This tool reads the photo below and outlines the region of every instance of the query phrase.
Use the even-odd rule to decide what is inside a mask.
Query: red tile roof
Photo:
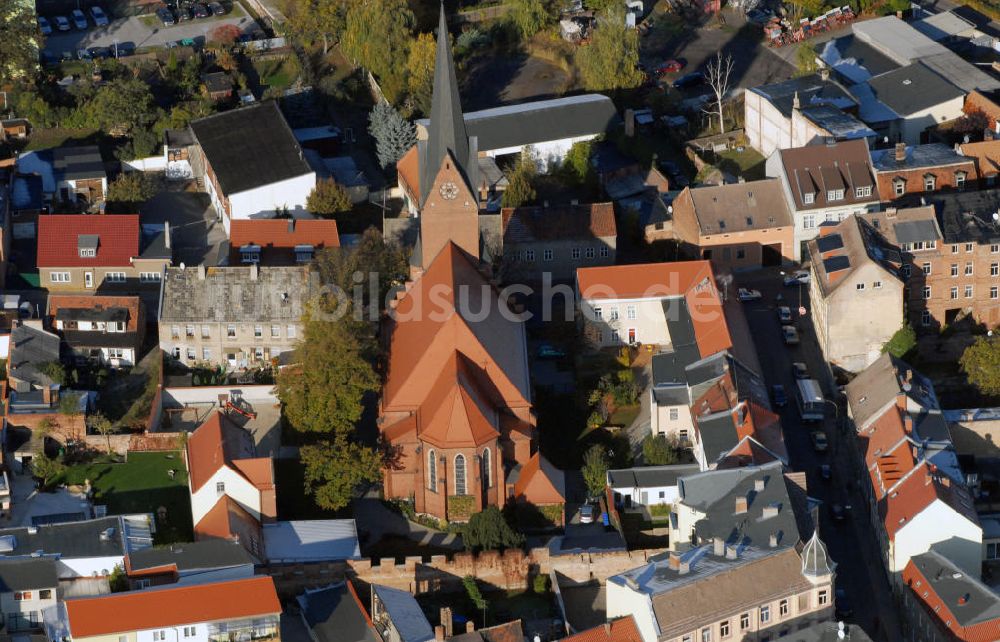
[[[902,572],[902,579],[911,590],[915,599],[922,604],[931,620],[936,620],[939,628],[951,634],[948,638],[962,642],[994,642],[1000,639],[1000,617],[995,617],[997,597],[991,589],[952,567],[938,566],[938,576],[928,577],[912,557]],[[952,594],[951,600],[945,599],[937,589],[937,584],[943,584],[945,591]],[[932,559],[940,556],[936,553],[930,553],[923,556]],[[962,621],[970,622],[964,626],[960,625]],[[953,576],[953,572],[959,572],[958,577]],[[974,590],[965,592],[969,588]]]
[[[630,615],[595,627],[568,637],[563,638],[562,642],[642,642],[642,637],[632,616]]]
[[[70,599],[65,602],[71,636],[75,639],[199,623],[249,618],[280,614],[281,607],[272,579],[266,575],[252,578],[182,587],[133,591],[91,598]]]
[[[565,240],[573,238],[601,238],[616,237],[617,231],[613,202],[567,205],[548,207],[534,207],[502,208],[501,213],[502,228],[505,242],[526,242],[548,240]]]
[[[236,539],[252,553],[256,554],[251,545],[252,540],[261,541],[261,527],[259,522],[248,512],[228,495],[223,495],[194,527],[195,539],[220,539],[231,540]]]
[[[139,256],[140,242],[139,214],[99,215],[75,215],[47,214],[38,217],[37,246],[37,266],[41,268],[64,267],[106,267],[131,266],[131,258]],[[80,257],[79,252],[79,235],[97,235],[99,239],[95,257]]]
[[[248,220],[232,220],[230,232],[230,247],[237,249],[245,245],[255,244],[265,248],[293,248],[297,245],[311,245],[317,249],[328,247],[339,247],[339,235],[336,221],[327,219],[250,219]]]
[[[187,456],[192,492],[197,492],[222,467],[228,467],[238,472],[258,489],[268,489],[274,486],[273,464],[271,458],[258,458],[253,456],[253,440],[247,432],[224,417],[220,410],[210,416],[201,426],[190,435],[187,444]]]
[[[514,498],[523,498],[536,505],[555,504],[565,502],[565,483],[563,473],[557,469],[542,456],[540,452],[536,452],[524,465],[514,486]]]

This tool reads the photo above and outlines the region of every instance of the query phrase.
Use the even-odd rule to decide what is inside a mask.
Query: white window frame
[[[105,275],[105,280],[110,283],[125,283],[127,280],[127,276],[125,272],[107,272]]]
[[[71,283],[71,272],[50,272],[50,282],[55,283]]]
[[[160,272],[140,272],[139,279],[141,283],[153,283],[160,282],[162,276]]]

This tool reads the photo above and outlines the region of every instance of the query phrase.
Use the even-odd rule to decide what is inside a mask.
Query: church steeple
[[[454,63],[449,44],[448,32],[443,1],[440,9],[431,112],[425,151],[420,168],[420,183],[421,201],[425,200],[446,155],[450,152],[458,166],[469,180],[470,143],[461,106]]]

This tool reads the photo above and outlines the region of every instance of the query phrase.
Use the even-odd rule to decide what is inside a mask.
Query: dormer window
[[[79,251],[79,256],[82,258],[91,258],[96,257],[96,248],[81,248]]]
[[[803,203],[808,205],[814,203],[815,198],[815,194],[811,192],[807,192],[803,194]]]
[[[871,186],[862,186],[855,189],[856,198],[863,198],[870,197],[872,192]]]
[[[95,258],[99,242],[99,235],[89,234],[78,235],[78,255],[82,258]]]
[[[251,244],[242,246],[240,249],[241,257],[241,262],[245,264],[254,264],[260,262],[260,257],[261,249],[259,245]]]
[[[842,189],[827,190],[827,201],[834,201],[844,200],[844,190]]]
[[[305,263],[310,261],[313,259],[314,251],[313,245],[303,244],[301,245],[296,245],[294,249],[296,261],[298,263]]]

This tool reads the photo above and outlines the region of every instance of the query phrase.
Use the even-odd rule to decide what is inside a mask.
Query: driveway
[[[175,262],[190,265],[217,265],[220,253],[223,249],[227,237],[222,223],[218,221],[216,213],[207,194],[202,193],[181,191],[180,186],[170,186],[167,191],[161,191],[143,206],[141,216],[141,224],[162,226],[165,221],[169,223],[171,230],[171,240]]]
[[[220,17],[184,22],[165,28],[155,15],[149,16],[121,18],[111,21],[108,26],[92,28],[86,31],[54,32],[45,38],[45,51],[57,56],[66,51],[74,51],[78,49],[100,46],[112,47],[117,43],[131,42],[136,48],[161,47],[167,43],[189,38],[200,44],[204,44],[213,30],[224,24],[233,24],[244,33],[256,32],[260,30],[256,22],[237,7],[232,13]]]

